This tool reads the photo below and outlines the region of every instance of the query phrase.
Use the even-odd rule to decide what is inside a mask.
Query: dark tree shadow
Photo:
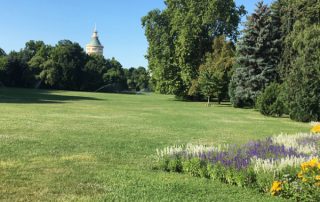
[[[54,94],[50,91],[46,90],[30,89],[6,88],[1,88],[0,86],[0,103],[15,103],[28,104],[32,104],[37,103],[37,104],[64,103],[70,101],[91,100],[102,100],[92,97],[78,96],[64,95]]]

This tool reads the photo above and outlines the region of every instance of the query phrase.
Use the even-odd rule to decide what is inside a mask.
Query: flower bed
[[[170,172],[178,172],[187,173],[193,176],[199,177],[203,177],[242,187],[249,187],[278,196],[297,200],[314,201],[320,201],[320,164],[319,160],[320,152],[320,134],[317,130],[318,125],[314,125],[310,134],[302,133],[294,135],[281,135],[265,139],[265,140],[252,141],[244,145],[221,145],[217,146],[195,145],[185,145],[168,147],[161,150],[157,150],[157,168]]]

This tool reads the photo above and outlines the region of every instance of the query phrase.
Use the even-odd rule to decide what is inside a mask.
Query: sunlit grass
[[[284,118],[277,119],[261,116],[257,111],[246,109],[235,109],[227,105],[205,107],[205,103],[176,101],[173,96],[155,95],[127,95],[58,91],[46,91],[15,89],[0,89],[0,200],[41,201],[55,200],[66,201],[78,200],[85,201],[115,200],[174,201],[232,201],[241,199],[243,201],[271,201],[275,199],[259,194],[252,190],[247,190],[208,180],[195,178],[183,175],[152,170],[152,156],[156,153],[156,149],[177,144],[183,144],[187,143],[202,144],[244,143],[251,139],[258,139],[283,132],[286,133],[309,132],[309,125],[294,122]]]

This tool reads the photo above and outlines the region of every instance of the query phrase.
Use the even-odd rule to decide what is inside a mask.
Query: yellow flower
[[[273,196],[277,194],[278,192],[282,190],[282,185],[281,187],[282,183],[281,181],[274,181],[273,183],[270,191]]]
[[[315,176],[315,179],[318,181],[320,181],[320,175],[316,175],[318,176]]]
[[[314,158],[308,162],[305,162],[301,164],[301,168],[303,172],[307,172],[309,169],[310,168],[316,168],[316,167],[320,168],[320,164],[318,158]]]
[[[315,185],[320,187],[320,182],[316,182],[318,183],[315,183]]]
[[[301,164],[301,168],[303,172],[307,171],[309,166],[309,162],[305,162]]]
[[[309,162],[309,166],[313,168],[316,167],[317,167],[318,163],[318,159],[317,158],[314,158]]]
[[[298,178],[303,178],[303,172],[301,170],[298,174]]]
[[[320,133],[320,124],[318,124],[314,126],[311,130],[312,133]]]

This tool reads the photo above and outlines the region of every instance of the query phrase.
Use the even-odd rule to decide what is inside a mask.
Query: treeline
[[[66,90],[95,91],[117,92],[128,91],[139,91],[145,89],[150,90],[149,81],[150,80],[149,73],[144,67],[126,69],[115,59],[106,59],[102,56],[98,55],[87,55],[78,43],[74,43],[68,40],[61,40],[54,46],[47,45],[41,41],[30,41],[26,43],[25,47],[18,52],[13,51],[7,54],[0,48],[0,86],[14,87],[35,88],[57,89]]]
[[[240,36],[238,30],[241,16],[246,13],[243,6],[237,7],[234,0],[165,0],[166,6],[165,10],[153,10],[141,20],[149,43],[148,55],[149,65],[155,90],[161,93],[173,94],[188,99],[216,98],[219,102],[229,98],[234,107],[256,107],[263,115],[278,116],[288,114],[293,119],[299,121],[316,121],[320,119],[320,0],[276,0],[269,6],[260,1],[252,15],[248,16]]]

